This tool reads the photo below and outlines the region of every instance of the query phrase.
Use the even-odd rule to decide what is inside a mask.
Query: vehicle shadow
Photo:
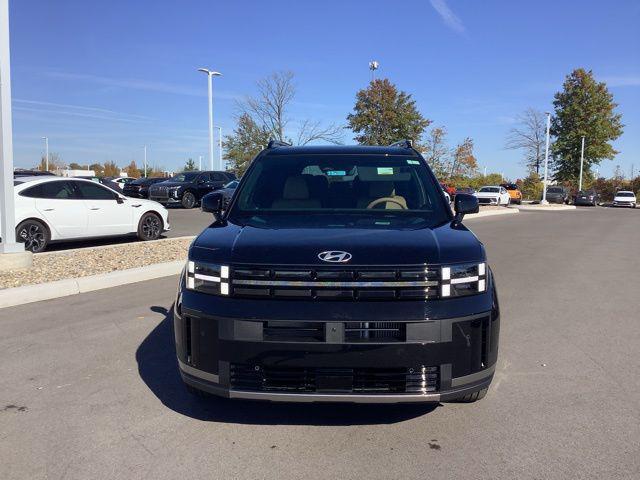
[[[440,404],[399,404],[395,405],[353,404],[275,403],[225,399],[216,397],[204,398],[195,397],[186,391],[179,374],[176,359],[171,308],[167,311],[165,307],[153,306],[151,311],[165,315],[163,319],[143,341],[135,352],[139,375],[148,387],[165,406],[180,414],[199,420],[217,422],[264,425],[321,425],[326,426],[380,424],[390,424],[404,421],[429,413],[437,408]]]

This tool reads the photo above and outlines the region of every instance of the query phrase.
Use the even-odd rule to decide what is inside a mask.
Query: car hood
[[[301,265],[309,266],[318,265],[398,265],[439,264],[484,261],[485,257],[484,247],[471,231],[460,225],[456,226],[447,223],[438,227],[412,230],[388,230],[357,228],[293,228],[268,229],[230,224],[210,227],[204,230],[192,244],[189,255],[192,260],[216,263],[250,264]],[[330,250],[349,252],[353,257],[348,264],[327,263],[319,260],[318,254]]]
[[[159,182],[151,185],[151,187],[173,187],[186,185],[190,183],[191,182],[180,182],[170,181],[172,182],[166,181],[162,181],[164,182]]]

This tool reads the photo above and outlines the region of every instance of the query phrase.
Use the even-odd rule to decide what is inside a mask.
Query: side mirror
[[[454,205],[455,215],[454,222],[461,222],[465,214],[471,214],[479,212],[479,204],[476,196],[468,194],[460,193],[455,196]]]
[[[123,204],[125,200],[123,197],[119,196],[117,196],[116,200],[118,204]]]
[[[204,196],[201,201],[201,211],[211,213],[217,220],[220,216],[223,208],[223,195],[218,192],[213,192]]]

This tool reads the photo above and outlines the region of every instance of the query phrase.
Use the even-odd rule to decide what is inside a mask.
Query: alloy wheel
[[[22,226],[17,233],[17,237],[25,244],[25,249],[32,252],[38,252],[44,249],[46,242],[46,235],[43,228],[38,224],[29,222]]]

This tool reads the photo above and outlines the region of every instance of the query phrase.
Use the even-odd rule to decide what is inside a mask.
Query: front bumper
[[[626,201],[613,201],[612,206],[621,207],[632,207],[636,204],[634,202]]]
[[[495,197],[477,197],[478,199],[478,203],[481,205],[499,205],[499,198]]]
[[[449,401],[488,387],[492,379],[497,359],[500,319],[497,298],[492,282],[486,293],[465,298],[420,302],[365,302],[356,303],[252,300],[218,297],[191,291],[180,291],[174,309],[174,328],[179,370],[185,383],[203,391],[229,398],[293,402],[339,402],[372,403],[429,402]],[[362,321],[366,316],[373,325],[372,317],[403,325],[404,336],[401,341],[370,340],[346,341],[345,325],[353,320]],[[313,340],[267,335],[271,321],[281,325],[306,323],[308,330],[317,329],[321,335]]]

